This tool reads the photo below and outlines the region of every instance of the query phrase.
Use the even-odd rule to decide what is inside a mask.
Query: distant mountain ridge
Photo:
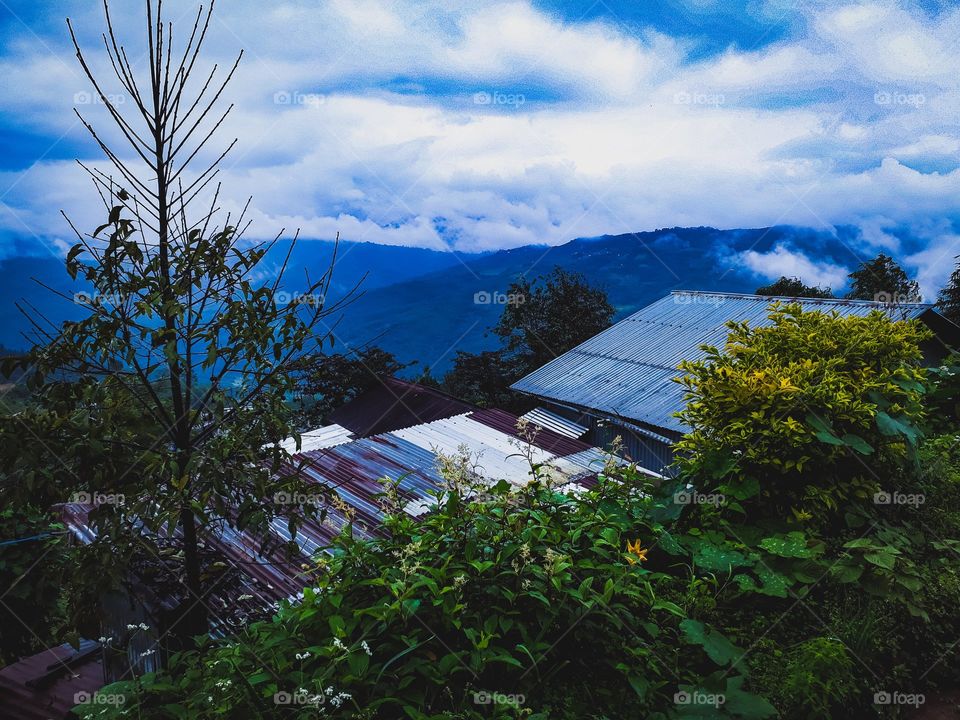
[[[331,292],[335,297],[347,292],[363,279],[360,295],[346,308],[336,326],[334,351],[376,343],[407,362],[419,361],[417,372],[427,365],[437,374],[448,369],[458,349],[474,352],[498,346],[488,331],[497,323],[509,284],[521,276],[535,277],[549,272],[554,266],[583,273],[590,282],[604,289],[617,310],[617,320],[675,289],[751,292],[767,281],[738,262],[743,251],[768,252],[781,243],[820,260],[852,268],[861,260],[850,250],[856,230],[840,228],[835,233],[786,226],[760,229],[668,228],[653,231],[579,239],[557,246],[527,246],[483,254],[466,254],[364,243],[341,243]],[[19,334],[28,324],[15,310],[12,302],[24,297],[54,321],[78,316],[78,308],[30,282],[31,275],[69,294],[74,291],[59,258],[16,257],[0,262],[0,345],[18,349],[25,344]],[[286,290],[293,292],[302,287],[305,269],[314,279],[326,270],[333,247],[328,241],[301,240],[288,263]],[[267,259],[263,272],[268,275],[280,265],[285,248],[277,248]]]

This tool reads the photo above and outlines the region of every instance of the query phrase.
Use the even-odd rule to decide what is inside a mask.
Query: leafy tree
[[[473,354],[462,351],[457,352],[453,367],[444,377],[444,388],[452,395],[470,403],[483,407],[496,407],[514,412],[529,409],[529,400],[509,390],[510,386],[522,377],[525,369],[500,349]]]
[[[287,457],[278,442],[294,433],[285,401],[295,388],[291,371],[297,358],[326,339],[314,327],[339,306],[326,302],[333,266],[318,280],[310,280],[296,303],[282,303],[278,296],[287,262],[267,284],[254,283],[260,261],[279,239],[251,244],[243,240],[244,217],[218,217],[219,188],[209,188],[219,162],[236,141],[207,166],[191,167],[228,113],[210,115],[240,61],[239,56],[221,81],[192,79],[213,10],[199,11],[185,47],[174,54],[173,30],[147,2],[147,74],[138,79],[114,33],[108,6],[105,50],[128,103],[119,106],[92,72],[70,28],[79,61],[104,107],[140,162],[126,162],[81,115],[82,121],[119,174],[118,181],[97,170],[89,170],[109,217],[90,235],[75,231],[78,240],[66,257],[70,276],[83,276],[94,292],[86,317],[55,328],[31,313],[40,343],[29,355],[30,382],[38,400],[35,408],[4,423],[4,502],[20,506],[39,497],[66,499],[75,492],[124,500],[98,503],[90,516],[99,536],[120,558],[122,543],[144,550],[152,536],[180,530],[184,584],[190,594],[177,632],[190,636],[206,632],[208,625],[198,547],[211,525],[222,521],[262,530],[274,515],[286,515],[294,533],[301,518],[299,507],[278,507],[268,501],[277,491],[301,487],[300,480],[280,472]],[[32,446],[38,437],[48,438],[56,452],[44,460]],[[116,568],[103,567],[103,579]]]
[[[786,297],[827,298],[834,298],[831,288],[805,285],[799,277],[791,277],[781,276],[777,281],[769,285],[758,288],[755,292],[756,295]]]
[[[960,265],[959,263],[952,273],[946,286],[940,290],[937,304],[942,314],[955,323],[960,324]]]
[[[679,443],[680,465],[689,476],[709,477],[726,484],[730,495],[747,497],[754,487],[780,518],[793,512],[822,520],[850,497],[867,497],[877,490],[872,467],[889,475],[916,441],[923,412],[921,402],[923,373],[919,345],[930,333],[916,322],[895,322],[879,311],[860,317],[804,311],[799,304],[772,304],[769,326],[750,328],[746,322],[729,322],[730,333],[724,349],[709,348],[703,360],[682,362],[680,382],[687,388],[688,407],[677,415],[692,429]]]
[[[368,347],[348,354],[312,355],[301,359],[296,364],[298,379],[297,391],[301,408],[297,419],[301,429],[308,429],[324,423],[329,413],[376,385],[381,377],[392,377],[409,365],[399,362],[393,354],[376,347]]]
[[[917,302],[921,300],[918,283],[910,279],[904,270],[889,256],[881,253],[873,260],[862,262],[858,268],[849,274],[852,290],[845,296],[849,299],[872,300],[888,303],[902,303]]]
[[[555,267],[550,273],[533,281],[524,278],[512,284],[506,296],[514,300],[507,304],[494,331],[504,342],[507,351],[517,356],[525,371],[538,368],[610,326],[614,311],[605,292],[590,285],[581,274]]]

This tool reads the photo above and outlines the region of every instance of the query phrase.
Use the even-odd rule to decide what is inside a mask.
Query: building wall
[[[588,428],[587,434],[581,439],[590,444],[603,450],[609,450],[613,445],[615,440],[619,437],[623,446],[622,455],[646,469],[662,474],[671,475],[671,467],[674,457],[672,443],[657,439],[618,419],[605,416],[601,414],[554,404],[541,398],[540,405],[559,415]]]

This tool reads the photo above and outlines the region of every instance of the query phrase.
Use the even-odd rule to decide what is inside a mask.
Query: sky
[[[929,297],[947,278],[960,251],[960,7],[944,2],[737,0],[556,0],[501,2],[343,0],[276,2],[219,0],[204,62],[226,64],[243,48],[243,61],[223,99],[235,108],[205,155],[212,158],[235,137],[240,141],[222,165],[223,207],[236,210],[252,195],[252,237],[271,237],[281,228],[299,228],[303,238],[331,238],[472,252],[677,226],[737,228],[795,225],[830,231],[838,225],[858,228],[855,252],[864,257],[883,250],[901,260]],[[61,208],[83,229],[104,222],[95,191],[75,160],[108,168],[72,110],[76,108],[121,149],[104,108],[95,104],[74,56],[64,20],[69,15],[96,72],[109,78],[99,37],[105,22],[97,2],[0,0],[0,257],[61,252],[72,242]],[[765,253],[746,251],[740,260],[761,278],[800,274],[808,282],[842,287],[847,271],[785,244]],[[115,26],[135,66],[145,71],[143,5],[133,0],[114,1]],[[190,30],[195,3],[167,0],[164,12],[181,44]],[[116,90],[118,107],[131,101]]]

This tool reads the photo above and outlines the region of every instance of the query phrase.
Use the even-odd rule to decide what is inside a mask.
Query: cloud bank
[[[700,32],[681,32],[612,13],[581,19],[529,2],[447,3],[358,1],[256,3],[244,0],[221,6],[211,31],[210,60],[224,62],[241,46],[247,54],[227,99],[237,107],[219,138],[241,140],[222,171],[226,209],[238,209],[249,194],[254,196],[253,235],[266,237],[283,227],[301,229],[301,235],[468,251],[565,242],[575,237],[675,226],[756,227],[789,224],[825,229],[850,224],[863,232],[851,250],[863,257],[884,248],[899,255],[931,294],[945,280],[960,249],[956,224],[960,217],[960,138],[955,127],[960,105],[960,7],[934,14],[904,2],[762,4],[735,42],[705,52],[710,8],[694,2],[690,12],[705,13]],[[14,150],[0,171],[0,233],[58,252],[66,237],[60,207],[86,228],[99,224],[92,190],[70,157],[94,161],[99,156],[70,112],[75,105],[106,129],[105,112],[90,101],[65,39],[61,15],[69,14],[93,56],[102,22],[98,9],[72,1],[41,11],[26,3],[13,4],[2,26],[0,131]],[[842,287],[844,268],[779,247],[765,256],[747,252],[740,260],[761,277],[799,273],[807,281]],[[118,24],[134,49],[143,34],[139,6],[118,9]],[[192,3],[170,2],[170,19],[189,13]]]

